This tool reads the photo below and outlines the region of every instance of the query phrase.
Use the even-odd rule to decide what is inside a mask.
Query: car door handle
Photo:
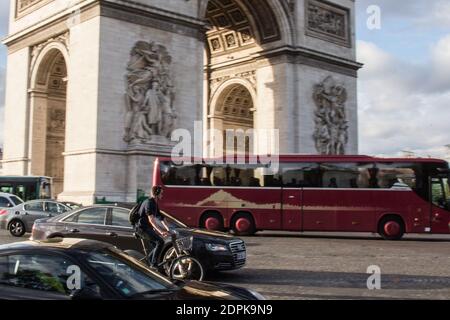
[[[70,232],[73,233],[78,233],[81,232],[77,229],[71,229]]]
[[[118,237],[118,234],[114,232],[107,233],[108,236],[114,237]]]

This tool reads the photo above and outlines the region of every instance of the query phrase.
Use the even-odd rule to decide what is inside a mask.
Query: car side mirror
[[[9,203],[5,206],[9,208],[12,207],[11,203]]]
[[[94,290],[88,287],[83,288],[78,290],[75,290],[70,296],[71,300],[103,300],[100,294],[98,293]]]

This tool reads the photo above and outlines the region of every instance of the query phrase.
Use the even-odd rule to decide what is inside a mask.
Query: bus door
[[[433,233],[450,233],[450,195],[449,176],[437,176],[431,178],[430,188],[431,190],[431,213],[430,211],[431,231]]]
[[[302,220],[302,199],[303,193],[301,188],[283,188],[282,195],[282,229],[289,231],[300,231],[303,229]]]

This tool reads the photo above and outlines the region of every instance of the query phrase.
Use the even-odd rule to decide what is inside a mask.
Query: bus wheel
[[[400,218],[394,217],[385,217],[387,218],[382,219],[379,226],[379,235],[386,240],[399,240],[403,237],[405,230],[404,225]]]
[[[244,213],[240,213],[233,217],[231,227],[234,233],[235,234],[241,236],[247,236],[255,234],[256,230],[255,224],[253,218],[250,214]]]
[[[224,229],[224,225],[223,220],[220,214],[213,212],[209,212],[211,213],[206,213],[202,218],[201,227],[211,231],[221,231]]]

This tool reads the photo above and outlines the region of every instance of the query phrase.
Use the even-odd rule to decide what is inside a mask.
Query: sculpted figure
[[[126,96],[127,108],[124,141],[130,143],[135,140],[144,143],[150,142],[154,136],[169,137],[173,129],[175,120],[177,117],[174,106],[175,92],[170,70],[171,68],[172,59],[164,46],[155,44],[154,42],[138,41],[130,52],[130,60],[127,68],[128,72],[126,76],[127,82],[127,92]]]
[[[343,86],[337,85],[332,77],[328,77],[322,82],[314,87],[313,98],[317,108],[315,112],[315,120],[316,128],[313,137],[315,141],[317,151],[322,154],[345,154],[345,148],[348,142],[348,123],[346,119],[345,108],[345,103],[347,99],[347,91]]]

